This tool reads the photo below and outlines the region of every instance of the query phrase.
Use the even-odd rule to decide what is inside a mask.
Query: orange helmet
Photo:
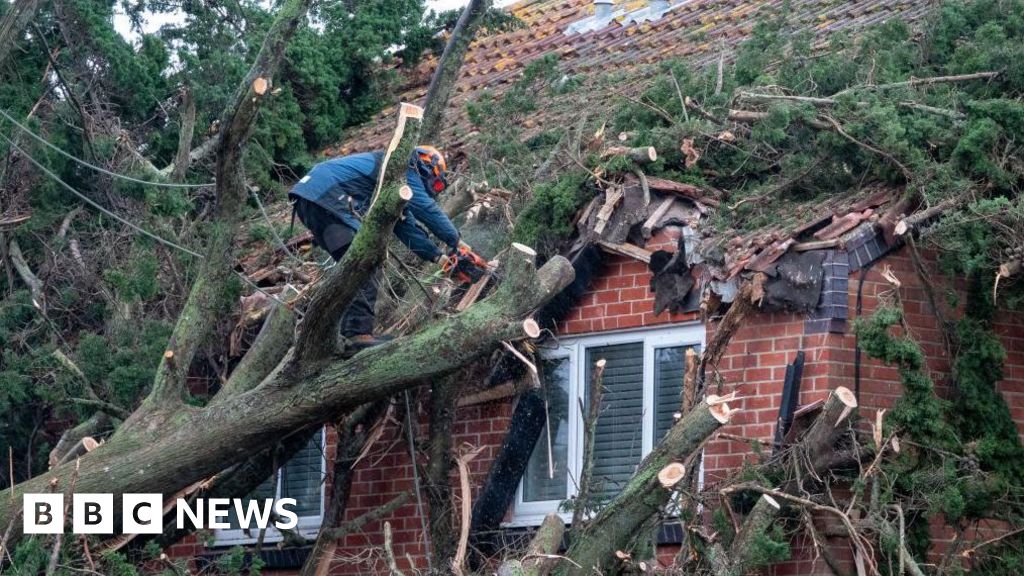
[[[446,161],[441,152],[432,146],[421,145],[415,148],[413,161],[421,178],[428,192],[433,195],[437,195],[445,190],[448,185],[446,178]]]

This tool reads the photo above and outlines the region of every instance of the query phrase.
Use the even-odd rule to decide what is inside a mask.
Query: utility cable
[[[49,177],[54,180],[84,202],[111,218],[127,226],[141,234],[154,240],[159,243],[186,253],[201,260],[205,260],[204,256],[186,247],[153,233],[105,208],[61,179],[57,174],[38,161],[15,143],[12,139],[0,131],[0,137]],[[245,275],[236,270],[235,274],[255,290],[264,294],[281,305],[288,306],[288,304],[275,295],[268,292],[256,284]],[[298,310],[294,310],[301,320],[302,315]]]
[[[147,181],[111,171],[79,158],[63,150],[37,134],[14,118],[4,109],[0,107],[0,116],[11,122],[18,128],[30,136],[37,141],[55,151],[65,157],[79,164],[112,177],[140,184],[160,187],[173,188],[197,188],[210,186],[214,183],[193,184]]]
[[[0,137],[49,177],[86,203],[108,216],[126,225],[140,233],[162,244],[179,250],[199,258],[203,259],[202,255],[170,240],[161,237],[114,213],[96,202],[64,181],[55,173],[29,154],[4,133],[0,132]],[[0,115],[5,114],[0,108]]]

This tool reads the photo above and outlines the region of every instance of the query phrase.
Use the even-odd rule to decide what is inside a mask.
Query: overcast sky
[[[148,33],[156,32],[164,24],[181,22],[184,17],[183,13],[151,14],[147,13],[143,27],[143,32]],[[132,33],[130,21],[126,15],[115,7],[114,26],[122,36],[134,40],[137,36]],[[464,6],[468,0],[426,0],[427,8],[439,12]],[[511,4],[516,0],[497,0],[494,5],[503,6]]]

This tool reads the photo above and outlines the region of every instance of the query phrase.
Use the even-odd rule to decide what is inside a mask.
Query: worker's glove
[[[456,249],[452,250],[448,255],[443,257],[441,268],[444,274],[461,284],[473,284],[480,280],[488,269],[487,261],[470,250],[468,246],[461,245]]]

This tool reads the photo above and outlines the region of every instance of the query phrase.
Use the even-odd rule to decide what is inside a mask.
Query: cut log
[[[562,558],[555,555],[558,551],[562,541],[565,527],[564,523],[560,516],[552,513],[547,515],[530,542],[522,559],[514,559],[505,561],[499,568],[497,572],[497,576],[546,576]]]
[[[662,486],[667,489],[671,489],[685,477],[685,466],[682,464],[677,462],[673,462],[664,467],[658,474],[658,479]]]
[[[653,146],[632,147],[620,146],[613,146],[604,150],[601,154],[601,158],[618,157],[625,157],[638,164],[646,164],[656,161],[658,156],[656,150]]]
[[[524,320],[522,324],[524,334],[530,338],[535,339],[539,338],[541,334],[541,330],[539,325],[533,318],[529,318]]]
[[[705,440],[729,420],[733,412],[726,403],[711,404],[704,401],[674,424],[661,442],[641,463],[637,471],[619,495],[606,506],[588,525],[585,536],[575,539],[566,555],[576,564],[559,566],[558,573],[586,576],[597,573],[606,574],[615,572],[615,551],[630,549],[642,532],[641,528],[669,502],[672,492],[664,489],[658,479],[658,472],[673,462],[684,461],[703,446]]]
[[[781,508],[778,502],[766,495],[761,495],[754,507],[747,516],[728,551],[718,542],[709,549],[708,558],[715,576],[733,576],[737,574],[746,574],[752,567],[755,559],[756,547],[755,540],[769,530],[776,519]]]
[[[827,453],[831,452],[838,438],[845,433],[841,426],[852,412],[858,405],[857,400],[852,391],[845,387],[841,386],[832,391],[825,403],[818,417],[806,433],[800,445],[807,456],[807,461],[814,462],[824,460]]]
[[[939,203],[931,207],[916,212],[898,221],[894,229],[895,236],[902,236],[929,222],[949,210],[961,204],[964,200],[960,197],[956,197]]]
[[[840,387],[832,391],[814,422],[804,435],[795,452],[802,462],[810,462],[816,473],[822,472],[833,460],[829,458],[840,437],[847,433],[843,425],[857,406],[856,396],[846,387]],[[753,566],[756,550],[754,539],[768,530],[777,518],[781,508],[777,500],[762,493],[727,552],[719,543],[712,546],[707,555],[715,576],[728,576],[747,573]],[[776,493],[791,494],[799,488],[795,479],[785,483]]]
[[[85,436],[64,455],[57,463],[58,465],[73,461],[77,458],[95,450],[100,444],[100,443],[90,436]]]
[[[620,243],[620,244],[608,242],[600,239],[597,243],[602,249],[613,254],[625,256],[647,263],[651,261],[652,252],[629,243]]]
[[[105,411],[96,413],[90,418],[78,425],[65,431],[60,438],[56,446],[51,450],[48,460],[48,464],[51,469],[62,462],[71,461],[78,454],[71,455],[77,451],[80,455],[84,449],[83,442],[85,438],[92,439],[90,435],[102,433],[111,423],[110,417]]]

